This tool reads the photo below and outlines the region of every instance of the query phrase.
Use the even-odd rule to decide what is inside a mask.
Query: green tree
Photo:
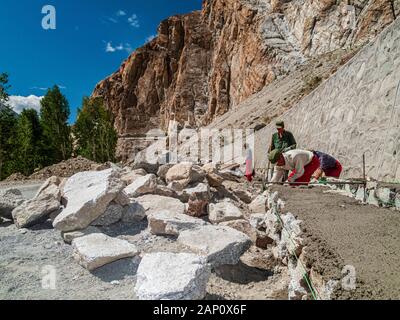
[[[9,175],[13,173],[13,168],[14,164],[12,160],[12,154],[14,150],[13,141],[14,136],[15,138],[15,132],[17,121],[17,117],[14,111],[8,106],[6,104],[8,100],[8,95],[7,90],[9,89],[8,82],[8,75],[3,72],[0,76],[0,180],[4,179]]]
[[[0,106],[4,105],[4,104],[8,99],[9,95],[8,97],[7,89],[8,90],[10,86],[8,84],[8,74],[6,73],[1,73],[0,76]]]
[[[48,160],[48,164],[57,163],[63,160],[70,158],[72,151],[72,145],[70,128],[68,124],[68,120],[70,113],[69,104],[65,96],[61,92],[58,86],[54,86],[53,88],[48,90],[45,96],[41,101],[41,109],[40,116],[44,139],[47,150]]]
[[[83,101],[82,109],[78,109],[78,117],[73,129],[73,133],[76,140],[78,154],[94,161],[98,162],[115,161],[115,153],[117,141],[117,134],[113,126],[113,120],[110,112],[104,107],[103,100],[100,98],[91,98],[85,97]]]
[[[22,111],[21,115],[19,116],[16,130],[15,143],[15,152],[12,157],[17,164],[14,166],[14,170],[22,173],[27,176],[33,173],[35,169],[43,167],[43,163],[45,162],[45,151],[43,139],[43,133],[38,114],[34,109],[27,109]]]

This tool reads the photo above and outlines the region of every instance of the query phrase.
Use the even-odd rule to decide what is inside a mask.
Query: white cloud
[[[109,19],[107,20],[113,23],[118,23],[118,20],[114,18],[110,17],[106,18]]]
[[[128,20],[129,24],[133,27],[138,28],[140,27],[140,24],[138,18],[136,14],[133,14],[132,16],[128,18]]]
[[[31,95],[27,97],[21,96],[10,96],[9,99],[8,104],[15,112],[19,114],[20,113],[25,109],[34,109],[39,112],[40,112],[40,106],[41,108],[40,101],[45,97],[40,97],[33,95]]]
[[[117,11],[116,15],[120,17],[121,16],[126,16],[126,12],[122,10],[118,10],[120,11]]]
[[[108,53],[113,53],[119,51],[125,51],[129,53],[130,53],[133,51],[132,46],[128,43],[122,44],[122,43],[116,46],[113,46],[112,42],[107,42],[105,51]]]

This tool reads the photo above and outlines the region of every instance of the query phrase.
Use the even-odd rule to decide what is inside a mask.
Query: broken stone
[[[249,222],[252,227],[257,230],[264,229],[265,229],[264,218],[265,220],[266,214],[264,213],[260,213],[256,214],[252,214],[249,218]]]
[[[297,220],[290,212],[285,215],[281,216],[285,228],[282,229],[281,239],[284,241],[288,250],[291,255],[296,254],[294,255],[300,256],[303,248],[303,240],[301,237],[302,232],[300,225],[302,222],[301,220]]]
[[[239,220],[234,220],[220,223],[219,225],[229,227],[234,229],[245,234],[255,243],[257,239],[257,231],[247,220],[241,219]]]
[[[175,165],[173,164],[165,164],[161,166],[160,166],[159,170],[158,168],[157,176],[162,179],[165,180],[166,180],[166,176],[169,170],[170,169]]]
[[[190,163],[180,163],[175,165],[169,169],[166,175],[166,183],[170,183],[174,181],[180,184],[183,188],[189,185],[197,182],[201,182],[205,176],[205,172],[202,171],[201,168]]]
[[[210,207],[210,211],[209,218],[212,223],[217,224],[223,222],[240,219],[244,218],[243,217],[242,211],[234,204],[230,201],[230,200],[226,199],[224,201],[216,204],[211,204]]]
[[[85,268],[91,271],[112,262],[122,259],[136,256],[138,253],[137,247],[127,241],[114,238],[112,238],[104,234],[95,233],[74,239],[72,243],[74,250],[73,256],[78,263]]]
[[[127,186],[124,190],[125,193],[130,197],[137,197],[146,194],[151,193],[156,189],[157,185],[157,178],[154,174],[150,174],[145,176],[137,178],[133,183]]]
[[[46,221],[52,213],[59,210],[61,206],[61,192],[59,188],[60,180],[56,177],[52,177],[45,182],[39,190],[33,199],[24,202],[12,211],[12,215],[15,223],[18,228],[27,228]]]
[[[24,202],[24,199],[22,194],[20,190],[16,189],[11,189],[4,191],[0,191],[0,217],[3,217],[7,219],[12,219],[12,212],[13,210]]]
[[[64,187],[64,196],[66,203],[66,207],[54,221],[53,226],[59,230],[67,232],[68,231],[81,230],[87,228],[90,224],[104,213],[110,203],[115,199],[125,186],[119,178],[118,172],[111,169],[98,172],[93,171],[89,172],[81,172],[69,178]]]
[[[375,194],[375,190],[370,190],[369,193],[367,200],[367,203],[371,205],[373,205],[379,207],[379,201],[376,197]]]
[[[100,229],[97,229],[99,228],[93,226],[89,226],[89,227],[83,230],[76,231],[70,232],[61,232],[61,235],[65,243],[70,244],[71,244],[74,239],[85,236],[90,234],[97,233],[101,233]]]
[[[149,228],[152,234],[157,235],[167,235],[178,236],[181,231],[194,228],[203,226],[207,224],[206,222],[200,219],[194,218],[184,214],[179,214],[173,213],[169,211],[161,211],[159,212],[154,212],[148,216]]]
[[[146,216],[146,213],[144,208],[141,204],[136,201],[132,200],[132,201],[125,209],[122,218],[122,222],[127,223],[134,223],[142,221]]]
[[[137,297],[141,300],[200,300],[205,298],[207,285],[211,271],[204,258],[188,253],[152,253],[144,255],[138,269],[135,290]]]
[[[302,300],[307,297],[308,293],[306,289],[306,284],[304,279],[304,275],[307,271],[303,269],[302,264],[292,261],[292,259],[289,259],[288,266],[289,275],[290,279],[288,291],[288,296],[289,300]]]
[[[147,175],[146,171],[142,169],[138,169],[140,170],[136,170],[130,171],[121,175],[121,180],[127,184],[125,185],[129,185],[131,184],[137,179],[146,175]]]
[[[185,205],[180,200],[173,198],[155,195],[147,195],[136,198],[136,201],[144,207],[147,216],[155,212],[168,211],[179,214],[185,214]]]
[[[273,244],[274,243],[274,239],[271,238],[266,234],[258,231],[257,234],[256,239],[256,243],[255,241],[256,246],[262,249],[268,249],[268,246]]]
[[[215,173],[207,173],[206,177],[208,182],[211,187],[217,188],[222,186],[224,181],[224,179],[219,175]]]
[[[248,250],[251,245],[251,240],[247,235],[229,227],[219,226],[207,225],[200,228],[191,230],[186,230],[181,232],[177,241],[186,246],[197,253],[207,257],[207,261],[214,266],[218,266],[226,264],[230,264],[234,265],[238,263],[241,256],[244,252]]]
[[[98,218],[94,221],[93,221],[91,225],[96,226],[109,226],[116,223],[121,220],[122,217],[124,212],[124,208],[120,205],[115,203],[111,203],[107,208],[103,215]]]
[[[258,196],[249,204],[249,208],[250,212],[255,213],[262,213],[266,212],[268,197],[264,194],[262,194]]]
[[[194,217],[200,217],[208,215],[208,207],[211,196],[210,187],[204,183],[199,183],[196,187],[185,189],[182,194],[189,197],[188,203],[187,214]]]

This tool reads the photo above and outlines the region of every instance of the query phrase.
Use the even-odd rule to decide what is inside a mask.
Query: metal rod
[[[322,184],[316,184],[296,182],[292,183],[286,182],[270,182],[267,184],[278,185],[305,185],[312,186],[331,185],[364,185],[367,183],[364,181],[361,181],[357,182],[325,182]]]
[[[363,202],[366,203],[367,201],[367,189],[366,191],[367,187],[366,174],[366,161],[365,152],[363,155],[363,172],[364,188],[364,197]]]

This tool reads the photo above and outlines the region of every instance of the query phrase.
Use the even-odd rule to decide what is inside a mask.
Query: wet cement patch
[[[307,263],[311,265],[328,280],[333,279],[342,280],[342,268],[346,265],[354,266],[356,271],[357,287],[356,291],[337,290],[333,298],[342,299],[400,299],[400,213],[395,211],[362,204],[355,200],[344,196],[324,193],[328,189],[322,188],[305,189],[277,186],[272,189],[279,192],[279,197],[286,202],[284,212],[290,212],[304,222],[303,226],[307,248]]]

